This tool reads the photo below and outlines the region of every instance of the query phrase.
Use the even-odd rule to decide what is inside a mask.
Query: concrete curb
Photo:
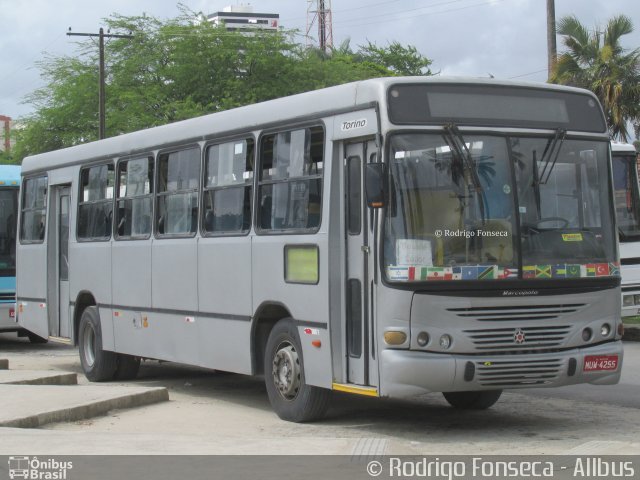
[[[628,341],[640,341],[640,325],[632,324],[634,325],[628,324],[630,325],[624,325],[624,331],[623,340]]]
[[[64,372],[60,373],[54,372],[37,372],[14,370],[13,371],[0,372],[0,384],[11,385],[77,385],[78,383],[76,373]]]
[[[9,366],[9,361],[6,359],[0,359],[0,370],[8,370]]]
[[[142,392],[133,393],[114,398],[92,402],[92,403],[77,405],[35,414],[0,422],[0,427],[35,428],[51,423],[76,421],[106,414],[109,410],[131,408],[157,403],[164,401],[168,401],[169,397],[168,390],[162,386],[158,388],[150,388]]]

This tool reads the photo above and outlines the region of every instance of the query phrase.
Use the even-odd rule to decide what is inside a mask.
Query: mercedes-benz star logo
[[[514,334],[514,340],[516,344],[522,344],[524,343],[526,339],[524,331],[521,329],[517,329]]]

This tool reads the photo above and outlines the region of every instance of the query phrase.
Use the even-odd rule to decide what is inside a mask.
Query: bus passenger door
[[[377,375],[372,361],[374,357],[372,340],[374,327],[371,297],[372,293],[371,280],[373,276],[372,263],[373,257],[370,245],[369,216],[364,200],[364,166],[367,161],[367,156],[375,152],[376,148],[374,141],[369,141],[346,144],[344,152],[344,181],[345,195],[344,224],[346,240],[346,263],[345,302],[347,377],[349,383],[360,385],[377,385]]]
[[[52,187],[52,210],[50,214],[49,257],[49,286],[48,290],[49,302],[49,336],[63,338],[70,338],[71,334],[69,326],[69,303],[70,299],[69,282],[69,264],[68,259],[70,194],[71,190],[69,186]]]

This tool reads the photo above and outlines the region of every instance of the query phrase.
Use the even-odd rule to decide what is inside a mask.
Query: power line
[[[539,73],[546,72],[547,70],[547,68],[539,70],[538,70],[510,77],[507,78],[510,79],[515,79],[528,76]]]

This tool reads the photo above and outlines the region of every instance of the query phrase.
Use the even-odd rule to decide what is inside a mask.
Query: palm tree
[[[581,87],[593,91],[602,103],[612,137],[617,137],[626,142],[629,136],[628,126],[630,122],[636,124],[640,121],[640,49],[626,50],[620,44],[620,38],[634,30],[631,19],[623,14],[609,20],[604,31],[592,32],[579,22],[575,16],[563,17],[558,23],[558,32],[562,37],[567,51],[560,55],[550,78],[550,82]]]

